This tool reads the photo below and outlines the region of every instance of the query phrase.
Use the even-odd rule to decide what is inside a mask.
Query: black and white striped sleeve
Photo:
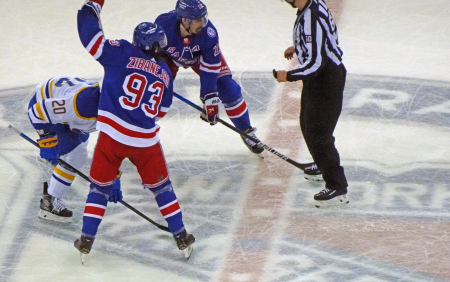
[[[326,63],[326,54],[324,51],[324,41],[326,36],[318,19],[310,10],[306,10],[303,19],[298,20],[294,30],[296,32],[299,39],[295,47],[297,49],[298,57],[298,61],[300,62],[300,66],[287,72],[287,81],[293,81],[302,80],[308,77],[315,76]],[[299,25],[303,26],[303,32],[301,32]]]

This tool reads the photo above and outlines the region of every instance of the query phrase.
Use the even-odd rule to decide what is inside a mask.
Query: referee
[[[326,188],[313,196],[316,201],[316,207],[335,205],[344,205],[348,203],[346,196],[348,186],[343,167],[340,164],[339,154],[334,144],[335,139],[333,133],[342,109],[343,94],[346,78],[346,70],[342,62],[342,52],[338,45],[338,32],[330,11],[323,0],[284,0],[298,10],[293,32],[293,46],[286,49],[284,53],[285,58],[291,60],[296,55],[300,65],[289,71],[280,70],[273,73],[278,82],[296,81],[303,80],[301,99],[300,125],[305,141],[314,161],[322,172]]]

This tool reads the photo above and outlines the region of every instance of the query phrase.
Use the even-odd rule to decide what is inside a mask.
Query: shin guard
[[[89,237],[95,237],[99,226],[105,213],[106,208],[107,204],[107,200],[109,193],[103,193],[103,191],[97,190],[100,188],[94,184],[91,184],[91,191],[88,195],[85,207],[83,218],[83,222],[82,233]],[[105,190],[106,187],[102,187],[101,190]],[[111,188],[113,186],[107,186]]]
[[[179,234],[184,228],[184,224],[182,220],[182,213],[175,193],[171,184],[170,179],[162,185],[161,186],[150,189],[153,192],[161,213],[167,222],[169,230],[173,235]]]

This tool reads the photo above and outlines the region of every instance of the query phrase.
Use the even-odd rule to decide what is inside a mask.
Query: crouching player
[[[38,218],[61,222],[70,222],[73,212],[67,208],[62,199],[66,194],[77,174],[73,169],[58,162],[58,157],[76,169],[82,168],[88,157],[87,148],[89,133],[95,130],[100,91],[98,82],[90,81],[79,78],[57,76],[37,85],[35,89],[35,93],[29,103],[28,114],[31,123],[38,133],[40,137],[37,141],[40,147],[40,156],[55,166],[49,182],[44,182],[43,195],[40,201],[40,210]]]

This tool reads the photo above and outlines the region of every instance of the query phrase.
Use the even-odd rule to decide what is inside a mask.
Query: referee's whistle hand
[[[278,70],[277,73],[277,80],[279,83],[282,82],[287,82],[287,72],[283,70]]]

